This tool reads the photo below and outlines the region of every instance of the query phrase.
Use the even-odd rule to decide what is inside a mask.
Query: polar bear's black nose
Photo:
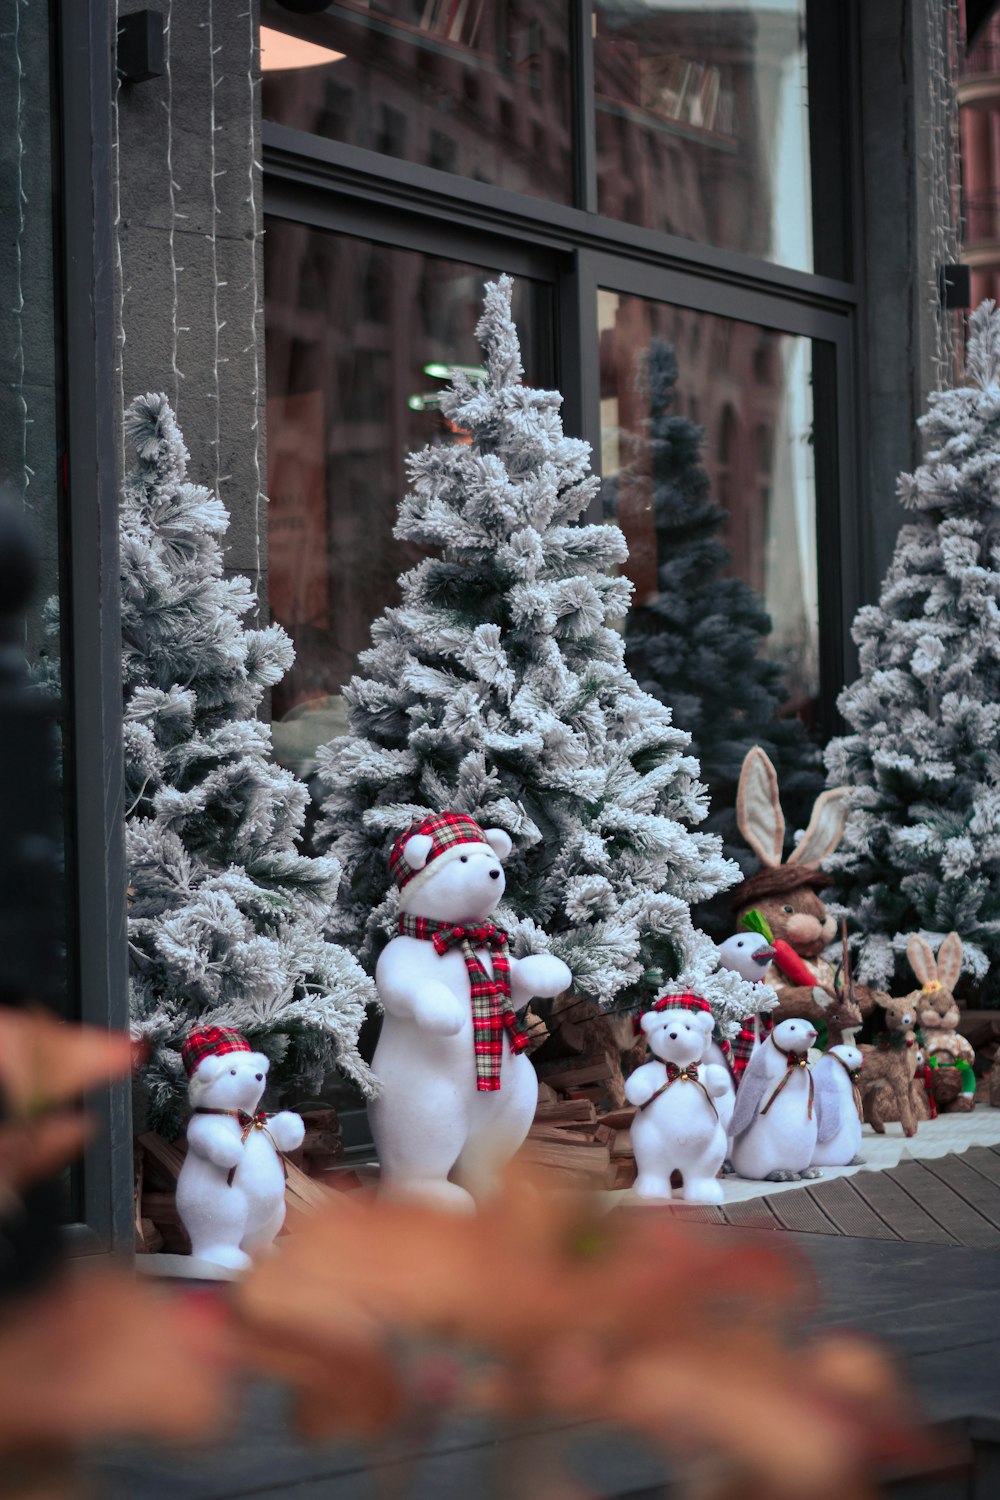
[[[672,1040],[676,1040],[678,1035],[675,1031],[668,1034]]]
[[[263,1081],[263,1074],[258,1072],[255,1076],[257,1081]]]
[[[495,880],[499,878],[500,872],[499,868],[495,868],[490,870],[490,878]]]

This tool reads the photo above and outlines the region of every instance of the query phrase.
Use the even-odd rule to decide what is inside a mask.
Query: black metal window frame
[[[561,205],[401,160],[265,120],[263,126],[264,214],[405,249],[536,277],[552,284],[557,314],[557,376],[568,430],[590,441],[599,466],[600,438],[597,290],[606,289],[759,325],[812,340],[821,680],[820,728],[829,734],[837,723],[834,698],[854,656],[848,628],[859,605],[871,595],[865,467],[861,462],[865,373],[858,353],[863,291],[858,282],[796,270],[598,215],[591,0],[576,0],[571,7],[576,206]],[[813,131],[813,178],[826,184],[830,229],[817,248],[817,261],[861,267],[856,70],[857,11],[854,1],[809,0],[809,24],[821,38],[810,61],[810,89],[823,113],[823,129]],[[840,54],[841,68],[828,67],[833,48]]]
[[[70,978],[77,1014],[84,1023],[116,1029],[128,1028],[127,930],[122,757],[122,719],[118,501],[120,486],[119,418],[116,407],[112,103],[115,89],[113,8],[103,0],[56,0],[53,10],[56,32],[62,222],[60,230],[63,324],[65,467],[65,601],[63,679],[67,694],[65,775],[71,907]],[[128,1251],[134,1243],[131,1090],[125,1081],[94,1091],[88,1102],[96,1127],[82,1166],[82,1218],[65,1231],[72,1250],[89,1254]]]

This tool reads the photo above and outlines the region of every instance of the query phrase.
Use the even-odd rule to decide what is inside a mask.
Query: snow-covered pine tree
[[[334,933],[358,947],[369,967],[395,922],[385,858],[392,838],[430,810],[456,809],[509,832],[516,846],[507,866],[507,898],[500,915],[518,953],[549,946],[571,966],[577,991],[606,1005],[633,1009],[653,999],[671,978],[700,991],[714,1003],[728,1033],[760,1000],[735,974],[714,975],[715,948],[691,923],[689,907],[735,881],[738,871],[722,857],[718,839],[690,831],[706,814],[705,798],[686,733],[673,726],[669,710],[641,691],[623,665],[623,640],[615,626],[627,613],[631,585],[616,573],[626,556],[624,536],[614,525],[578,525],[599,485],[589,472],[589,445],[562,434],[559,394],[525,387],[508,276],[488,285],[477,336],[485,351],[485,377],[473,382],[458,372],[442,409],[469,442],[426,448],[409,459],[410,489],[401,506],[395,535],[439,552],[401,577],[402,603],[381,615],[346,693],[352,731],[319,751],[323,809],[317,837],[345,867]]]
[[[229,526],[226,508],[206,489],[186,481],[187,452],[165,396],[136,397],[124,416],[132,468],[126,479],[121,515],[124,722],[132,1029],[150,1050],[139,1081],[150,1125],[174,1136],[184,1116],[186,1091],[179,1047],[194,1022],[236,1026],[271,1061],[276,1088],[315,1088],[334,1063],[366,1091],[371,1077],[357,1050],[357,1037],[374,987],[355,958],[322,935],[341,872],[335,858],[305,858],[296,847],[308,803],[306,788],[271,760],[269,728],[254,716],[266,690],[281,678],[293,659],[292,645],[281,628],[247,629],[241,620],[257,603],[248,579],[224,577],[220,538]]]
[[[626,628],[626,663],[642,689],[672,707],[674,718],[691,735],[691,754],[697,755],[712,807],[704,828],[722,837],[725,856],[738,861],[745,875],[757,865],[736,827],[736,792],[744,756],[753,745],[762,746],[775,767],[788,820],[789,847],[796,829],[804,827],[823,784],[820,755],[798,719],[777,717],[786,696],[781,667],[760,653],[772,623],[761,599],[741,578],[723,575],[731,557],[720,536],[727,514],[711,497],[709,477],[700,459],[704,430],[672,409],[679,366],[672,345],[654,338],[637,371],[637,386],[649,413],[631,444],[630,462],[650,492],[657,548],[658,594],[630,612]],[[724,902],[715,902],[720,911],[700,914],[721,939],[733,930]]]
[[[830,781],[851,785],[850,813],[840,849],[827,863],[838,897],[857,932],[857,978],[872,985],[913,984],[902,953],[909,932],[919,931],[934,949],[951,928],[961,934],[966,961],[984,999],[1000,994],[1000,438],[1000,313],[987,301],[972,315],[964,385],[929,396],[929,412],[920,420],[927,456],[915,473],[900,476],[899,498],[915,519],[902,527],[878,603],[859,610],[852,630],[860,651],[860,677],[842,692],[838,705],[853,732],[830,743],[826,753]]]

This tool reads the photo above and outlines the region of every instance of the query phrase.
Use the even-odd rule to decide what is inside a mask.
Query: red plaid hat
[[[390,875],[401,890],[429,869],[433,862],[446,862],[460,856],[462,847],[472,843],[490,846],[480,825],[470,816],[453,812],[444,812],[431,815],[413,825],[396,839],[389,856]],[[431,847],[423,864],[419,869],[411,868],[403,854],[407,842],[416,834],[431,837]]]
[[[662,996],[646,1009],[643,1014],[649,1011],[660,1012],[676,1009],[707,1012],[711,1015],[711,1007],[705,999],[691,992],[687,992],[678,994]],[[633,1018],[633,1029],[636,1036],[641,1032],[641,1015]]]
[[[186,1072],[189,1077],[193,1074],[202,1060],[209,1055],[220,1055],[231,1052],[252,1050],[247,1042],[239,1032],[232,1028],[213,1026],[208,1026],[191,1032],[182,1046],[181,1055]]]

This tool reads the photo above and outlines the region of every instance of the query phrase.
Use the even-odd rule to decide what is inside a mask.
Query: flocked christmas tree
[[[734,882],[738,871],[722,857],[718,839],[690,831],[705,816],[706,800],[686,734],[672,724],[670,710],[643,693],[623,665],[623,639],[615,627],[628,610],[630,584],[616,573],[627,554],[618,527],[577,524],[596,493],[587,444],[562,434],[559,394],[526,388],[510,306],[512,282],[506,277],[486,288],[485,311],[476,332],[485,352],[485,378],[473,381],[457,373],[442,410],[469,443],[428,447],[409,458],[410,489],[401,506],[395,535],[438,552],[401,578],[402,603],[377,619],[358,674],[345,689],[352,732],[326,745],[318,757],[325,790],[318,834],[344,864],[335,933],[359,948],[369,966],[393,924],[395,897],[388,889],[386,855],[392,837],[429,811],[455,808],[508,831],[516,846],[507,866],[507,898],[500,915],[518,953],[549,946],[572,968],[576,991],[605,1005],[631,1009],[651,1000],[671,978],[707,994],[726,1028],[760,1001],[735,974],[714,975],[715,948],[691,923],[689,907]]]
[[[308,801],[305,787],[271,760],[269,728],[253,716],[265,693],[288,669],[294,653],[281,627],[249,630],[242,622],[257,600],[246,578],[224,579],[220,539],[229,525],[226,509],[206,488],[186,482],[187,453],[165,396],[149,395],[133,400],[125,416],[126,439],[133,464],[125,485],[121,516],[124,718],[132,1028],[150,1049],[141,1080],[150,1124],[171,1135],[183,1118],[185,1086],[179,1048],[192,1024],[207,1021],[237,1028],[272,1060],[272,1079],[278,1088],[314,1089],[335,1063],[365,1090],[371,1078],[357,1051],[357,1036],[374,988],[355,958],[322,936],[340,876],[336,860],[304,858],[296,848]]]
[[[675,720],[691,734],[691,753],[698,757],[712,807],[705,829],[721,835],[724,852],[749,874],[757,863],[736,828],[736,792],[744,756],[754,744],[764,749],[776,769],[788,820],[789,844],[796,829],[804,826],[823,784],[819,752],[798,719],[777,717],[786,695],[781,666],[760,653],[772,624],[762,600],[741,578],[724,575],[731,557],[720,535],[728,517],[710,494],[710,479],[701,461],[703,429],[672,409],[678,370],[674,348],[664,340],[654,339],[637,372],[637,387],[649,413],[631,444],[630,464],[650,496],[657,547],[658,594],[632,610],[626,628],[627,665],[643,690],[672,707]],[[720,938],[732,930],[730,917],[718,912]]]
[[[898,497],[915,518],[901,529],[878,603],[859,610],[852,630],[860,651],[860,677],[841,694],[839,707],[853,732],[832,742],[826,753],[831,781],[854,787],[844,840],[827,866],[858,935],[858,978],[874,985],[913,984],[902,954],[908,932],[918,931],[935,947],[951,928],[959,932],[974,979],[987,979],[980,996],[997,994],[1000,980],[1000,316],[987,301],[972,316],[964,386],[931,395],[928,413],[921,420],[927,457],[914,474],[901,476]]]

